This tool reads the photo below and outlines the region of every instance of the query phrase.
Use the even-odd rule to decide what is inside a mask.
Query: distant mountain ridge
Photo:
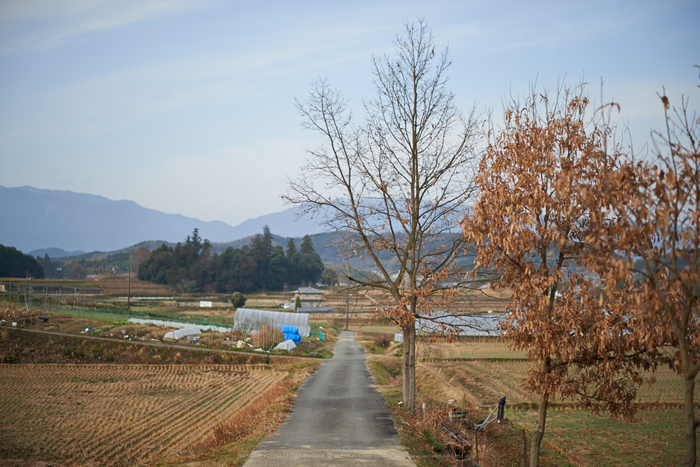
[[[114,251],[142,242],[157,239],[168,242],[182,241],[197,227],[201,237],[217,243],[230,242],[261,232],[264,225],[268,225],[273,233],[285,237],[299,237],[325,231],[318,221],[308,216],[298,217],[294,208],[248,220],[235,227],[220,221],[205,221],[176,214],[167,214],[156,210],[145,208],[132,201],[115,201],[101,196],[67,191],[37,189],[29,186],[10,188],[0,186],[0,206],[4,206],[0,227],[0,244],[14,247],[24,252],[44,251],[51,256],[52,251],[58,258],[61,253],[53,248],[62,249],[67,257],[87,251]]]

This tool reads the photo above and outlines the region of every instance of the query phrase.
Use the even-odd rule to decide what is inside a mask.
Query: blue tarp
[[[285,340],[292,340],[296,344],[301,343],[301,336],[298,327],[288,325],[276,324],[275,326],[279,328],[284,334]]]

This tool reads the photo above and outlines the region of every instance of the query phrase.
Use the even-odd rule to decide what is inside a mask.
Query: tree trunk
[[[539,406],[538,415],[537,426],[532,438],[531,444],[530,461],[530,467],[539,467],[539,457],[541,441],[544,435],[548,403],[548,394],[542,394]]]
[[[415,408],[416,381],[415,379],[415,355],[416,333],[414,324],[401,326],[404,334],[403,351],[403,396],[404,408],[413,414]]]
[[[685,376],[685,430],[686,448],[685,467],[694,467],[696,464],[697,451],[696,450],[696,421],[694,409],[694,394],[695,378],[692,376]]]

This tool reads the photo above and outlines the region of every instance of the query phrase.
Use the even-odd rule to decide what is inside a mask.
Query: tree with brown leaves
[[[544,435],[548,404],[553,397],[578,398],[587,406],[631,417],[637,386],[641,384],[640,367],[649,368],[645,349],[631,334],[629,318],[630,300],[625,287],[626,277],[615,278],[611,288],[606,286],[608,262],[603,248],[595,249],[586,239],[594,231],[607,229],[606,219],[591,214],[602,209],[603,172],[616,169],[607,154],[606,141],[609,129],[595,122],[586,112],[589,102],[582,85],[573,90],[562,86],[554,96],[533,91],[524,102],[512,101],[504,113],[505,127],[490,140],[476,180],[480,195],[471,215],[462,222],[463,233],[478,244],[477,267],[502,270],[501,280],[491,285],[500,288],[512,288],[513,294],[501,327],[504,337],[513,348],[527,350],[531,363],[525,388],[540,397],[537,425],[531,444],[530,467],[538,466],[541,441]]]
[[[615,220],[609,232],[596,232],[590,241],[606,245],[617,253],[612,258],[613,279],[634,275],[638,285],[637,305],[631,321],[635,332],[648,348],[672,348],[670,364],[685,381],[685,408],[686,466],[696,466],[696,430],[699,423],[695,414],[694,399],[695,380],[700,370],[700,122],[696,114],[690,115],[688,101],[684,99],[679,107],[671,109],[666,94],[660,96],[664,106],[666,127],[664,132],[653,132],[655,160],[652,164],[645,161],[624,163],[618,170],[607,173],[606,191],[609,210],[602,215]]]
[[[405,25],[405,34],[396,38],[394,54],[373,58],[376,96],[365,104],[366,121],[356,126],[345,100],[324,81],[314,84],[307,102],[297,104],[307,127],[320,133],[325,143],[319,150],[311,151],[298,179],[289,181],[289,190],[284,198],[308,211],[321,211],[332,229],[347,233],[339,248],[350,256],[366,258],[379,273],[367,276],[353,275],[347,278],[356,284],[380,291],[392,298],[380,311],[401,326],[404,334],[403,355],[404,407],[413,412],[416,397],[415,369],[416,319],[430,315],[436,298],[446,297],[465,280],[457,261],[466,245],[458,226],[467,202],[474,192],[473,177],[469,177],[476,165],[474,148],[479,132],[478,122],[472,114],[465,119],[455,107],[453,94],[447,90],[448,51],[436,52],[433,38],[425,23],[420,20],[417,25]]]

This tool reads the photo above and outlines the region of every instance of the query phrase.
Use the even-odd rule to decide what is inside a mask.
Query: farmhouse
[[[301,287],[295,291],[295,298],[291,301],[296,302],[296,298],[298,297],[301,303],[301,307],[296,311],[307,313],[315,313],[334,312],[333,308],[329,306],[325,306],[326,299],[324,297],[324,292],[320,290],[310,287]]]

